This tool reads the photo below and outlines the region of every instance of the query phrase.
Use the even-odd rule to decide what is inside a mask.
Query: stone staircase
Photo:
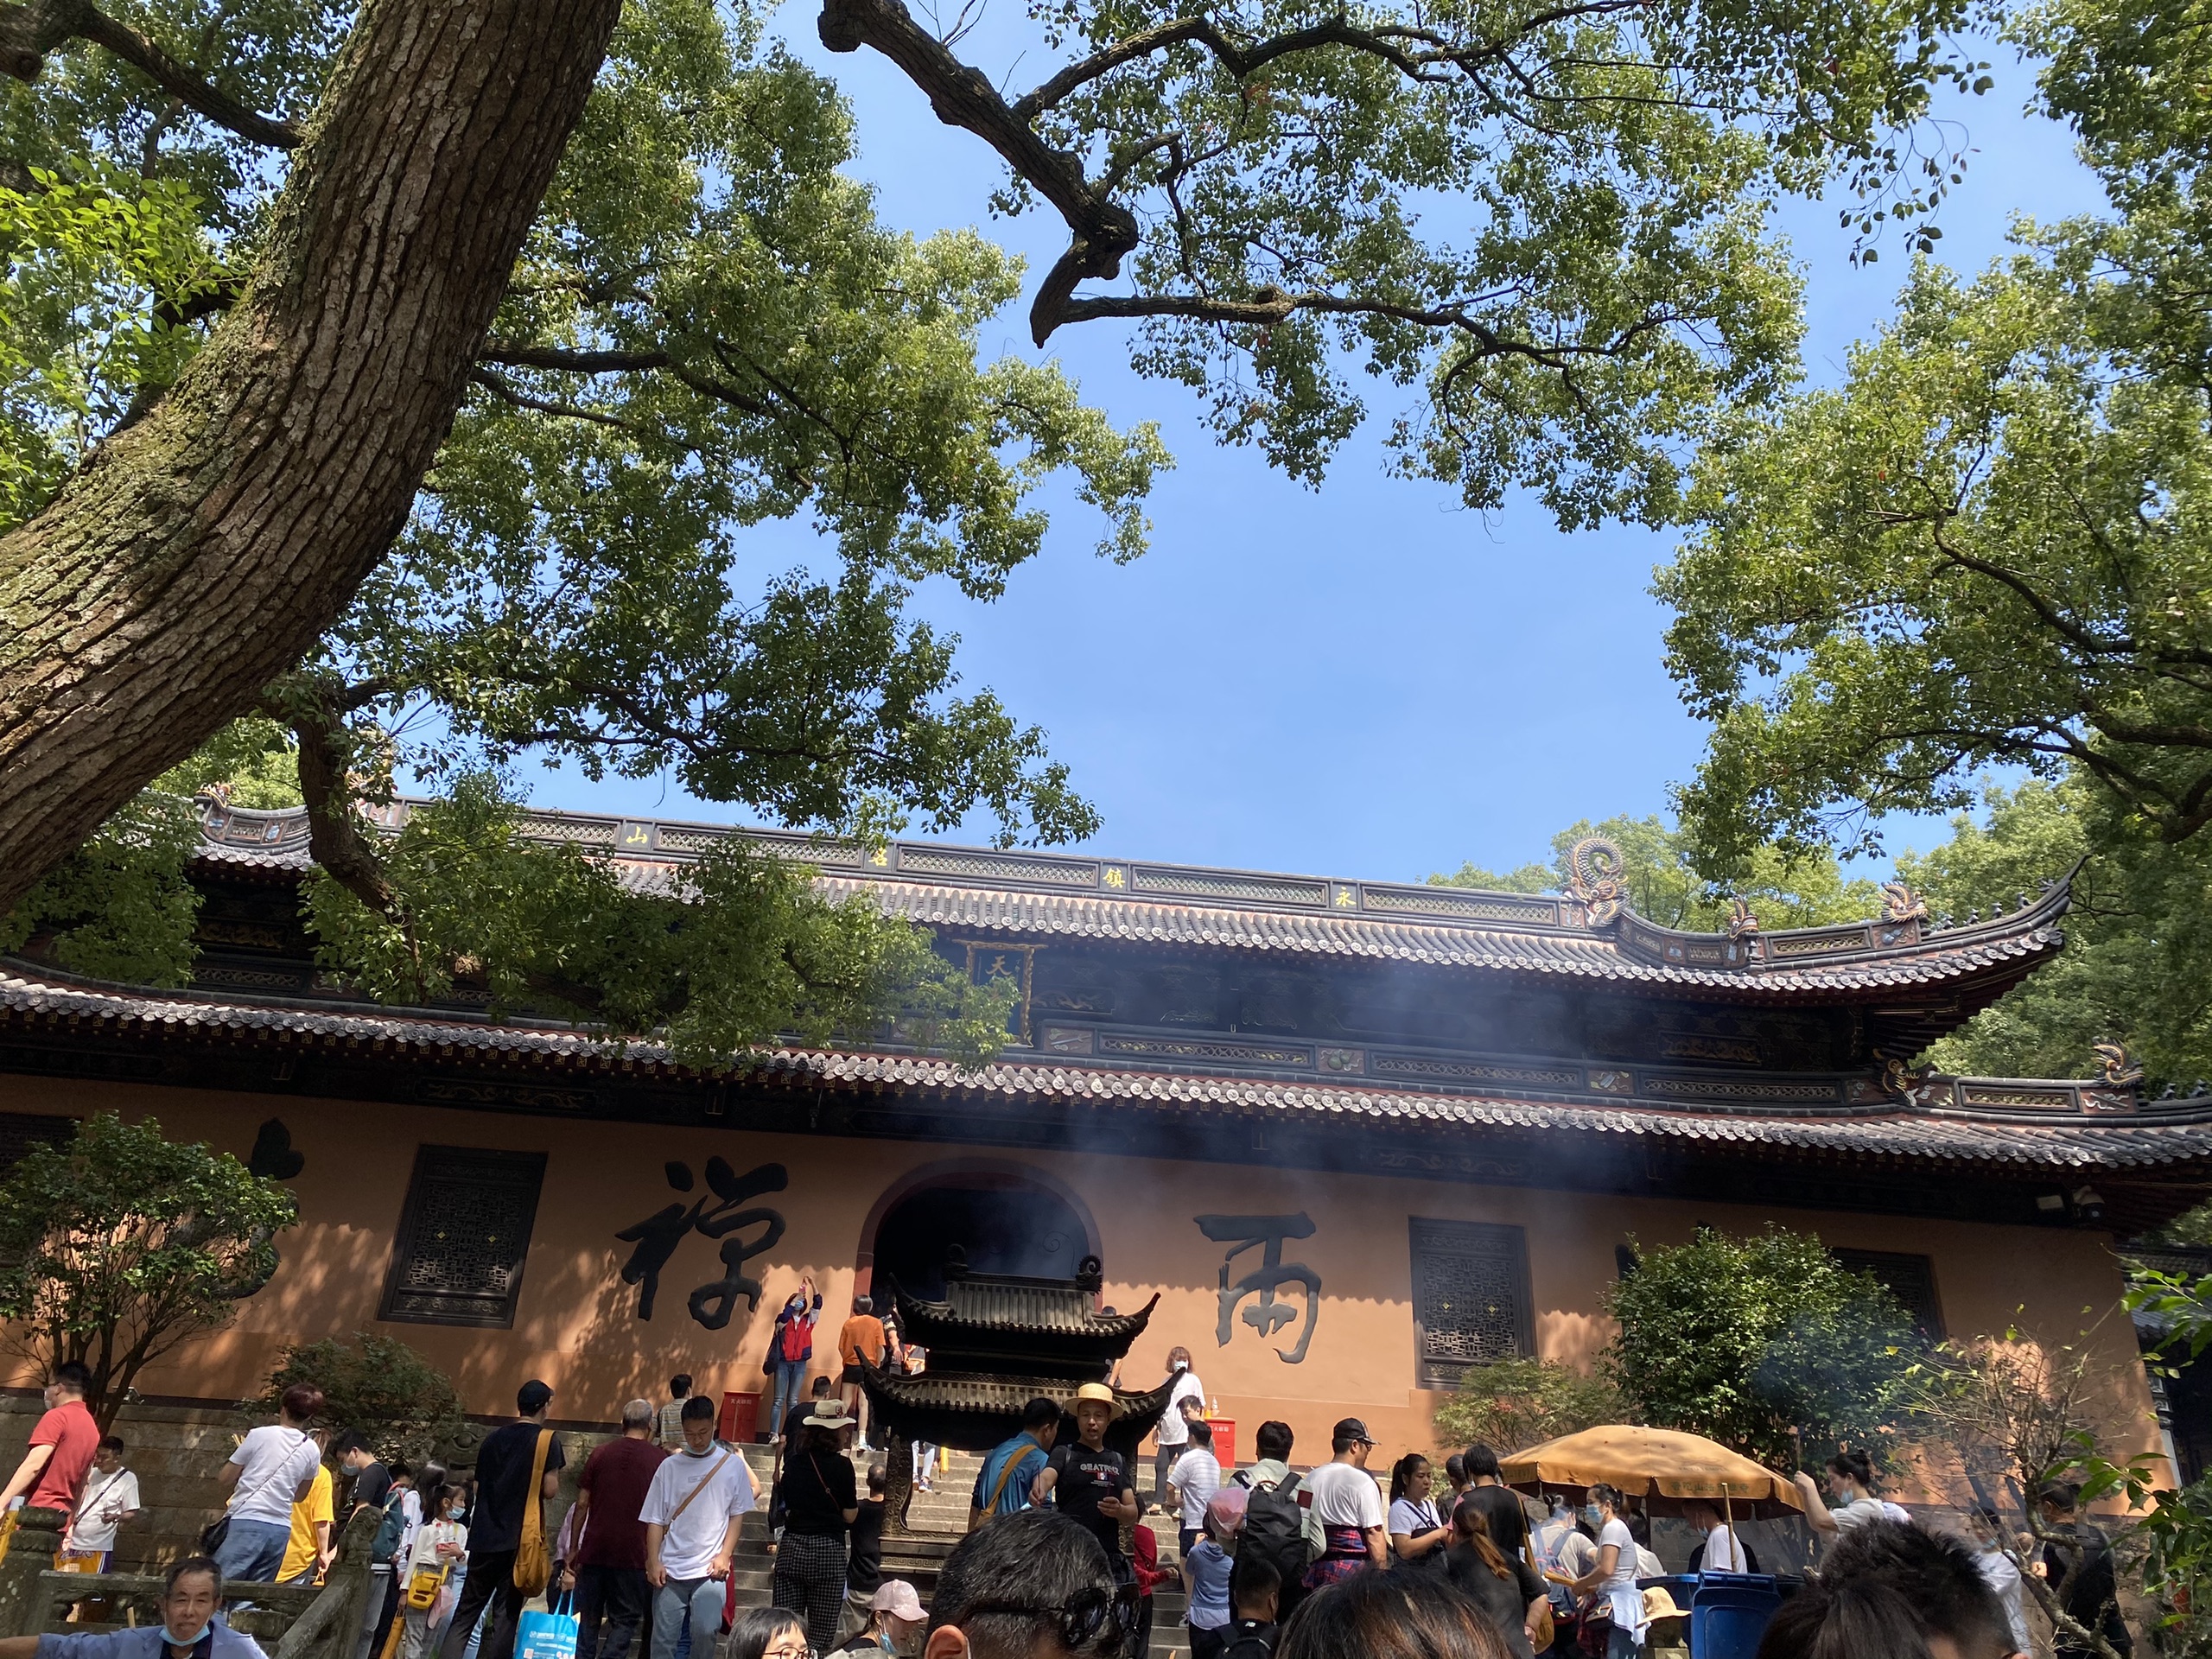
[[[941,1563],[965,1533],[969,1500],[982,1459],[976,1453],[953,1452],[949,1471],[932,1475],[933,1491],[915,1491],[909,1510],[907,1535],[885,1539],[883,1559],[884,1575],[912,1582],[925,1604],[931,1598]],[[771,1605],[774,1560],[765,1515],[745,1516],[732,1569],[741,1608]],[[1171,1579],[1155,1589],[1152,1643],[1148,1659],[1177,1659],[1189,1651],[1185,1620],[1187,1600],[1179,1583]],[[1145,1522],[1154,1532],[1161,1567],[1172,1573],[1179,1557],[1173,1516],[1150,1514]],[[763,1445],[743,1448],[760,1490],[765,1493],[774,1465],[774,1450]],[[852,1454],[862,1491],[870,1454],[857,1450]],[[1148,1478],[1141,1478],[1141,1487],[1148,1490]]]

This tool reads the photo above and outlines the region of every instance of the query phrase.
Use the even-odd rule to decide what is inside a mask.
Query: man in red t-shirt
[[[100,1440],[100,1432],[84,1401],[92,1380],[88,1369],[77,1362],[66,1362],[56,1367],[43,1395],[47,1409],[31,1433],[29,1451],[0,1494],[0,1510],[18,1496],[28,1494],[27,1506],[73,1513]]]
[[[654,1472],[669,1454],[653,1441],[656,1414],[651,1402],[639,1398],[625,1406],[622,1436],[602,1444],[591,1453],[579,1478],[575,1541],[570,1559],[580,1624],[576,1652],[579,1659],[625,1659],[649,1609],[645,1529],[639,1515]]]

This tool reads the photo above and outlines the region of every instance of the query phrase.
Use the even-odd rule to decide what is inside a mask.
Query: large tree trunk
[[[104,443],[45,512],[0,541],[0,913],[156,774],[181,759],[308,651],[391,544],[460,403],[467,368],[494,313],[513,261],[589,91],[620,7],[614,0],[367,0],[291,168],[266,249],[242,300],[168,398],[150,416]]]

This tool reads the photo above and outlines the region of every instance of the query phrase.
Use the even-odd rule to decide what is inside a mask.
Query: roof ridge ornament
[[[2125,1045],[2116,1042],[2100,1042],[2092,1046],[2099,1065],[2098,1081],[2108,1088],[2138,1088],[2145,1078],[2145,1069]]]
[[[1730,907],[1726,926],[1726,936],[1732,941],[1739,942],[1760,934],[1761,925],[1748,899],[1740,896],[1730,898]]]
[[[1627,893],[1624,872],[1624,859],[1619,846],[1609,838],[1594,835],[1583,837],[1573,843],[1568,853],[1569,879],[1566,885],[1567,894],[1584,904],[1588,925],[1597,928],[1615,921],[1626,907]]]
[[[1929,918],[1929,910],[1924,895],[1917,892],[1903,880],[1883,884],[1880,889],[1883,899],[1882,919],[1886,923],[1898,924],[1916,920],[1926,923]],[[2026,907],[2024,894],[2023,909]]]

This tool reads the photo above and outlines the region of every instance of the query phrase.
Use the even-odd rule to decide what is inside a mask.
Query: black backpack
[[[1237,1544],[1238,1557],[1262,1559],[1276,1569],[1283,1586],[1292,1586],[1301,1581],[1308,1560],[1304,1531],[1305,1511],[1297,1500],[1300,1478],[1293,1472],[1272,1487],[1252,1483]]]

